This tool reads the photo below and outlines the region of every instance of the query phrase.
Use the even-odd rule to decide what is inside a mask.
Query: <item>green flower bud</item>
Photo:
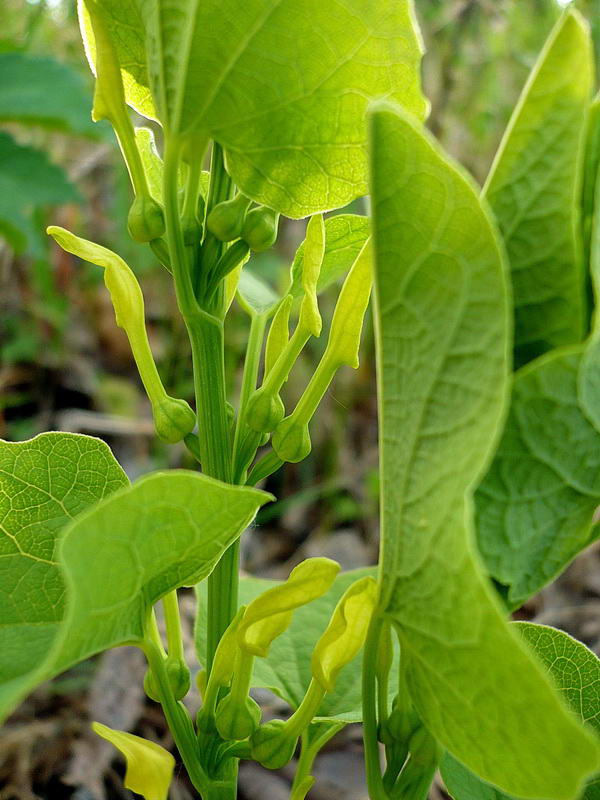
[[[239,194],[231,200],[217,204],[210,212],[207,219],[207,228],[215,237],[221,241],[226,242],[232,241],[241,237],[243,227],[247,209],[251,201],[242,194]]]
[[[157,402],[152,404],[153,414],[157,434],[164,442],[173,444],[181,440],[195,428],[196,418],[194,412],[186,401],[166,395]]]
[[[300,462],[310,454],[312,448],[308,424],[299,423],[292,415],[282,420],[274,431],[272,441],[273,448],[279,458],[283,461],[294,463]]]
[[[245,217],[241,233],[241,238],[249,244],[250,249],[256,252],[262,252],[271,248],[275,243],[277,239],[278,229],[279,213],[266,207],[257,207],[248,212]]]
[[[165,662],[165,667],[171,688],[174,696],[176,700],[180,700],[188,693],[191,683],[190,671],[186,663],[180,659],[169,659],[168,656]],[[152,671],[147,668],[143,683],[145,693],[151,699],[156,702],[160,702],[160,694],[158,688],[158,684]]]
[[[249,427],[253,430],[260,433],[268,433],[274,430],[282,420],[285,414],[285,409],[279,394],[270,392],[267,387],[260,387],[250,398],[248,402],[246,416],[246,421]]]
[[[166,667],[169,680],[175,699],[180,700],[188,694],[191,683],[191,678],[190,671],[186,663],[181,659],[172,659],[167,658]]]
[[[259,705],[250,697],[245,697],[242,705],[230,693],[218,704],[215,716],[216,726],[220,736],[226,740],[241,740],[250,737],[259,727],[262,713]]]
[[[152,671],[148,668],[146,671],[143,682],[143,686],[145,694],[152,700],[157,703],[160,702],[160,697],[157,684]]]
[[[199,221],[195,218],[183,219],[181,225],[183,238],[186,245],[191,246],[200,243],[202,239],[203,228]]]
[[[159,238],[164,234],[165,230],[164,214],[160,205],[150,195],[138,195],[134,200],[130,208],[128,215],[128,230],[132,238],[136,241],[142,243],[146,243]]]
[[[289,736],[285,727],[286,723],[282,720],[274,720],[259,728],[252,736],[250,741],[251,747],[251,758],[269,769],[279,769],[286,765],[293,757],[298,741],[297,736]]]

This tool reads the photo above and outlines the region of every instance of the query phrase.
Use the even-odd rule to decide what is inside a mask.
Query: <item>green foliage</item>
[[[600,660],[582,644],[563,632],[550,627],[529,623],[516,623],[515,627],[549,672],[562,695],[576,715],[600,734]],[[490,785],[481,781],[450,755],[446,755],[442,763],[441,772],[447,787],[454,800],[513,800],[509,796]],[[582,800],[595,800],[600,781],[592,779],[583,793]]]
[[[598,763],[598,745],[566,711],[545,675],[508,626],[482,572],[472,544],[472,507],[470,493],[490,458],[502,422],[508,379],[508,299],[506,270],[496,231],[471,182],[452,164],[413,119],[391,106],[382,106],[374,113],[372,123],[372,177],[380,381],[380,428],[383,508],[383,545],[381,569],[381,611],[393,622],[399,634],[411,699],[430,734],[480,776],[518,795],[554,798],[570,798]],[[565,739],[574,747],[568,764],[562,756]],[[496,723],[497,708],[502,708],[502,727]]]
[[[51,664],[63,667],[109,647],[143,640],[147,615],[153,604],[176,587],[194,585],[209,574],[225,550],[235,542],[261,505],[270,499],[269,495],[254,489],[226,485],[203,475],[182,470],[148,475],[76,519],[63,536],[60,553],[70,597],[70,608]],[[105,578],[108,573],[113,577],[109,583]]]
[[[97,138],[107,130],[93,124],[90,117],[91,102],[81,77],[70,67],[51,58],[33,56],[20,52],[0,52],[0,122],[20,122],[39,125],[52,129]],[[44,187],[44,181],[40,179],[36,182],[41,191]]]
[[[62,169],[50,161],[46,153],[27,145],[20,144],[8,133],[0,131],[0,230],[18,253],[29,247],[35,247],[37,234],[32,223],[32,213],[34,209],[52,205],[79,202],[81,197]]]
[[[288,629],[271,643],[268,658],[255,659],[252,685],[272,689],[294,709],[299,707],[311,682],[311,655],[318,639],[325,630],[336,605],[348,588],[364,577],[373,574],[373,570],[356,570],[340,574],[326,594],[297,609]],[[317,715],[319,720],[332,720],[344,723],[361,721],[361,698],[360,657],[356,657],[339,675],[334,691],[325,695]],[[247,604],[267,591],[283,584],[274,581],[247,577],[240,580],[240,603]],[[205,651],[206,593],[205,587],[198,586],[198,615],[196,623],[196,648],[201,660]]]
[[[253,199],[290,216],[299,217],[320,210],[342,206],[366,191],[366,171],[364,114],[369,100],[380,95],[392,96],[415,113],[424,115],[426,108],[418,83],[420,44],[412,26],[410,2],[381,2],[376,8],[365,0],[353,0],[338,6],[334,15],[316,0],[303,0],[301,5],[290,0],[252,0],[241,7],[232,0],[197,4],[184,0],[155,0],[144,18],[134,1],[108,0],[103,3],[119,54],[128,102],[145,116],[156,117],[147,92],[151,85],[158,115],[168,132],[180,136],[196,130],[214,138],[225,148],[230,175],[243,192]],[[148,57],[143,51],[141,31],[146,23],[149,42]],[[169,23],[176,14],[178,25]],[[315,124],[304,124],[314,116]]]
[[[478,543],[489,572],[502,586],[509,608],[517,608],[552,579],[586,546],[597,536],[593,523],[594,512],[600,501],[600,434],[582,408],[578,387],[584,347],[580,346],[550,353],[522,369],[515,378],[509,416],[493,462],[476,495],[476,523]]]
[[[87,436],[62,433],[47,433],[22,443],[0,442],[0,518],[2,522],[0,541],[1,569],[0,615],[3,627],[3,646],[0,652],[0,718],[4,715],[34,682],[30,675],[45,658],[59,630],[65,607],[65,587],[58,560],[57,541],[62,531],[78,514],[127,484],[127,478],[107,446],[101,441]]]
[[[372,800],[425,800],[440,759],[458,800],[514,796],[572,800],[600,766],[597,660],[562,633],[533,626],[511,627],[474,546],[477,537],[489,571],[511,607],[520,603],[560,571],[593,536],[592,518],[600,497],[600,324],[596,314],[589,340],[587,258],[596,304],[600,291],[597,103],[589,110],[593,71],[589,30],[577,13],[563,13],[521,95],[482,194],[422,126],[427,107],[419,82],[421,44],[411,0],[340,0],[330,7],[317,0],[150,0],[79,0],[79,16],[86,49],[96,77],[93,117],[111,122],[133,187],[128,232],[167,268],[189,342],[196,407],[166,393],[146,333],[143,292],[131,268],[114,252],[53,225],[47,230],[65,250],[102,267],[118,325],[124,329],[152,408],[157,434],[168,444],[182,441],[203,471],[153,473],[130,485],[104,444],[85,438],[53,433],[19,445],[0,444],[3,580],[0,602],[10,643],[0,657],[0,706],[4,713],[35,684],[108,647],[135,643],[148,659],[144,689],[160,705],[192,783],[204,800],[234,800],[239,758],[281,769],[302,746],[291,797],[303,800],[314,781],[310,774],[317,750],[345,723],[363,720],[367,779]],[[379,570],[338,575],[338,564],[322,557],[303,561],[284,583],[245,579],[238,594],[239,536],[270,496],[252,487],[288,462],[300,462],[312,452],[309,425],[340,367],[359,367],[359,345],[375,272],[375,321],[379,400],[382,542]],[[28,235],[28,214],[46,205],[78,199],[67,179],[40,154],[0,134],[0,223],[19,247]],[[144,739],[98,727],[129,758],[126,785],[152,800],[165,799],[174,761]],[[310,217],[283,296],[247,261],[276,244],[281,216]],[[196,628],[201,706],[194,721],[182,701],[190,687],[176,589],[199,583]],[[237,407],[229,402],[226,315],[235,296],[250,320]],[[304,350],[327,329],[327,342],[294,407],[286,409],[280,393]],[[263,723],[251,686],[270,687],[291,705],[290,717]],[[325,219],[321,212],[340,207],[366,193],[370,144],[372,219],[345,213]],[[135,130],[128,105],[159,124],[160,157],[150,128]],[[75,131],[41,99],[36,122]],[[345,277],[332,316],[324,292]],[[165,634],[157,626],[154,605],[163,602]],[[517,365],[532,361],[512,376],[513,321]],[[473,3],[442,14],[475,15]],[[386,767],[381,775],[379,740],[385,747]],[[598,790],[597,780],[586,785],[586,800]],[[202,171],[210,144],[210,173]]]
[[[508,127],[485,187],[484,192],[498,220],[509,257],[514,293],[515,335],[515,357],[518,366],[556,346],[579,342],[586,333],[587,317],[579,202],[582,183],[582,157],[585,146],[587,114],[594,72],[591,45],[587,24],[575,13],[567,13],[560,19],[528,81]]]

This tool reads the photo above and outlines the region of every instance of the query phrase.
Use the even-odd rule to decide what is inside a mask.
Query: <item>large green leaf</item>
[[[295,610],[291,626],[271,643],[268,658],[255,658],[252,686],[268,688],[278,694],[294,709],[298,707],[311,681],[311,654],[317,641],[327,626],[338,600],[349,586],[361,577],[373,573],[374,569],[360,569],[340,574],[329,591],[323,596]],[[319,719],[335,720],[346,723],[360,721],[362,717],[361,696],[361,659],[360,655],[343,669],[338,678],[334,692],[326,696],[319,710]],[[206,639],[206,588],[201,584],[197,589],[199,611],[196,622],[196,645],[199,658],[203,658]],[[240,604],[246,604],[265,591],[277,585],[276,581],[247,577],[240,581]]]
[[[578,394],[578,378],[585,345],[550,353],[523,368],[516,376],[510,412],[502,438],[491,467],[476,493],[476,527],[479,547],[491,575],[504,587],[509,608],[516,608],[556,576],[597,534],[593,529],[593,514],[600,501],[600,434],[583,412]]]
[[[91,96],[79,74],[69,66],[51,58],[34,56],[19,52],[0,53],[0,121],[23,122],[98,138],[103,128],[93,125],[91,118]]]
[[[45,657],[55,637],[64,613],[65,590],[57,559],[57,538],[65,526],[78,514],[128,483],[127,478],[105,443],[92,437],[65,433],[46,433],[22,443],[0,442],[0,627],[2,631],[2,647],[0,651],[0,718],[12,706],[28,683],[28,676]]]
[[[51,659],[52,671],[60,669],[107,648],[143,639],[147,610],[165,594],[178,587],[193,585],[207,577],[225,551],[251,522],[260,506],[272,498],[260,490],[229,485],[197,473],[180,470],[149,474],[77,518],[65,532],[59,553],[69,596],[69,607],[56,650]]]
[[[522,94],[497,155],[484,191],[497,217],[508,251],[514,289],[515,323],[515,352],[517,363],[522,364],[553,347],[582,341],[587,319],[582,240],[580,225],[580,199],[586,132],[586,115],[590,99],[594,72],[591,42],[588,26],[576,11],[569,11],[559,20]]]
[[[340,214],[325,219],[325,251],[319,275],[317,286],[317,292],[323,291],[347,273],[359,254],[370,232],[370,222],[367,217],[351,214]],[[304,292],[302,285],[302,273],[304,262],[304,252],[305,242],[303,241],[296,251],[291,270],[291,283],[289,291],[294,297],[300,297]]]
[[[156,112],[149,86],[146,53],[145,18],[147,14],[147,7],[138,0],[100,0],[104,21],[117,52],[127,102],[143,116],[149,119],[156,119]],[[76,0],[81,33],[86,53],[91,69],[95,71],[95,42],[91,25],[85,6],[84,0]]]
[[[379,384],[382,507],[381,610],[398,630],[412,699],[426,727],[447,749],[479,775],[506,790],[525,797],[572,798],[585,778],[598,766],[600,754],[596,742],[569,713],[542,670],[507,623],[504,614],[480,566],[473,540],[471,491],[488,463],[503,420],[509,364],[508,296],[505,264],[494,227],[473,183],[448,160],[415,119],[391,106],[380,106],[372,120],[372,184]]]
[[[600,95],[591,104],[589,116],[589,124],[587,140],[582,201],[582,212],[585,253],[585,263],[588,264],[590,259],[591,241],[595,201],[596,189],[600,167]]]
[[[549,672],[566,701],[577,716],[600,736],[600,661],[589,649],[562,631],[545,626],[529,623],[516,623],[515,626]],[[447,788],[454,800],[512,800],[509,796],[480,780],[451,756],[447,754],[442,762],[441,771]],[[600,778],[591,780],[587,785],[581,800],[597,800],[600,784]]]
[[[174,470],[167,473],[154,473],[119,491],[76,518],[61,535],[58,557],[66,588],[67,610],[48,657],[17,688],[19,697],[37,683],[63,671],[75,663],[108,648],[142,640],[149,608],[165,594],[178,587],[196,584],[210,573],[223,553],[251,521],[260,505],[271,498],[266,493],[244,487],[231,486],[196,473]]]
[[[194,130],[212,137],[225,148],[228,171],[247,195],[294,218],[343,205],[366,192],[365,111],[370,100],[380,96],[393,97],[416,114],[425,115],[426,105],[418,82],[421,45],[412,12],[412,0],[335,0],[334,4],[311,0],[204,0],[152,0],[142,17],[148,29],[150,79],[164,126],[176,134]],[[132,105],[152,115],[145,102],[146,78],[139,45],[140,13],[132,1],[104,0],[102,5],[110,19],[123,70],[127,76],[126,95]]]

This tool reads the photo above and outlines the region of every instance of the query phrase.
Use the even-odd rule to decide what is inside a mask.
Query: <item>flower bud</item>
[[[272,442],[273,449],[281,460],[291,463],[296,463],[301,461],[307,457],[310,453],[312,448],[308,424],[304,424],[297,421],[293,416],[289,416],[281,421],[273,433]]]
[[[50,226],[47,230],[64,250],[104,268],[104,279],[111,296],[117,324],[126,332],[139,373],[152,406],[155,424],[158,434],[165,442],[175,443],[193,430],[195,423],[194,413],[186,402],[167,395],[157,370],[149,344],[145,324],[143,295],[134,273],[120,257],[106,248],[77,236],[57,226]]]
[[[228,242],[240,238],[250,200],[240,193],[233,199],[219,203],[208,213],[207,224],[208,229],[219,241]]]
[[[321,317],[318,309],[317,290],[317,285],[324,256],[325,248],[325,228],[322,214],[311,217],[307,226],[302,274],[302,283],[304,291],[300,312],[300,323],[310,331],[311,335],[316,337],[320,336],[322,325]]]
[[[155,427],[158,435],[164,442],[173,444],[182,440],[185,436],[193,431],[196,423],[196,416],[188,403],[184,400],[165,395],[152,405]]]
[[[292,759],[297,745],[298,737],[287,735],[284,720],[274,720],[260,727],[251,737],[251,755],[252,759],[268,769],[280,769]]]
[[[149,195],[137,195],[130,208],[128,215],[128,230],[132,238],[139,243],[146,243],[159,238],[165,233],[165,224],[163,211],[160,205]]]
[[[226,740],[240,740],[248,738],[258,729],[262,713],[259,705],[250,697],[245,697],[241,703],[229,693],[218,705],[215,716],[216,726],[220,736]]]
[[[274,430],[282,420],[285,414],[285,409],[282,401],[278,393],[273,393],[266,387],[261,387],[249,398],[246,415],[246,421],[249,427],[253,430],[260,433],[268,433]]]
[[[241,232],[241,238],[243,238],[254,252],[262,252],[271,248],[275,243],[277,239],[278,229],[279,213],[269,208],[260,206],[251,210],[246,214]]]

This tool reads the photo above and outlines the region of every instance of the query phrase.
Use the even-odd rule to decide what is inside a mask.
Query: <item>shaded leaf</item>
[[[555,683],[574,713],[600,736],[600,661],[588,648],[562,631],[550,627],[529,623],[516,623],[515,627],[534,651],[552,677]],[[441,764],[441,773],[447,788],[454,800],[512,800],[509,796],[480,780],[447,753]],[[597,800],[600,784],[600,778],[590,780],[583,794],[582,800]],[[570,758],[566,749],[564,758]]]
[[[126,101],[143,116],[149,119],[156,119],[156,113],[148,83],[148,76],[146,58],[146,48],[143,6],[136,0],[101,0],[103,18],[117,53],[121,70]],[[88,14],[85,9],[84,0],[78,0],[77,5],[80,27],[86,53],[91,69],[95,72],[95,42]]]
[[[438,741],[477,774],[511,792],[532,797],[571,798],[600,761],[598,745],[568,711],[540,667],[509,626],[480,565],[474,548],[471,494],[492,453],[503,419],[507,390],[509,329],[506,270],[496,232],[474,185],[446,156],[417,122],[394,106],[384,105],[374,113],[372,124],[372,183],[378,361],[380,373],[380,421],[382,508],[381,610],[398,630],[412,700],[427,729]],[[564,759],[565,741],[569,742],[570,758]]]
[[[237,297],[244,310],[251,315],[255,314],[259,315],[268,314],[273,311],[279,301],[279,297],[275,293],[268,284],[248,269],[242,269],[239,275],[239,279],[237,285]]]
[[[476,493],[476,525],[478,544],[489,572],[502,587],[508,606],[512,609],[519,606],[560,573],[575,556],[598,535],[593,529],[593,514],[600,501],[600,435],[583,411],[578,394],[578,382],[585,345],[548,354],[526,366],[517,374],[514,384],[511,407],[502,438],[491,466]]]
[[[252,520],[260,506],[270,499],[270,495],[257,490],[225,484],[198,473],[181,470],[149,474],[76,519],[66,531],[61,543],[60,556],[69,595],[69,608],[56,649],[50,660],[51,670],[56,671],[109,647],[139,641],[143,638],[145,621],[149,608],[169,591],[201,581],[210,573],[225,550],[233,543]]]
[[[580,224],[580,195],[585,146],[587,113],[594,74],[591,40],[587,24],[577,12],[571,11],[560,18],[531,75],[507,129],[484,190],[499,222],[509,256],[514,290],[515,320],[515,355],[518,366],[556,346],[582,341],[586,331],[587,317],[582,239]]]
[[[21,52],[0,52],[0,120],[38,124],[50,128],[97,138],[108,128],[96,125],[91,120],[91,99],[84,82],[79,74],[69,66],[51,58],[34,56]]]

